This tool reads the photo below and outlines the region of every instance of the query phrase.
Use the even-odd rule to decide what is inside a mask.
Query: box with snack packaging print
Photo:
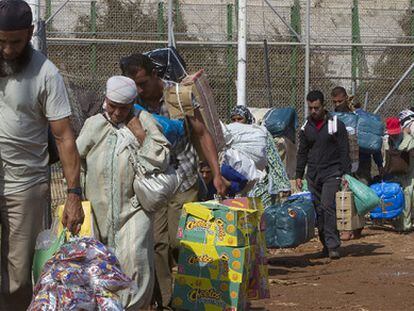
[[[257,226],[258,218],[257,210],[232,207],[226,206],[214,201],[198,203],[188,203],[183,206],[183,212],[180,219],[177,237],[180,240],[196,242],[206,244],[221,246],[231,246],[236,247],[250,245],[250,236],[255,236],[257,232]]]

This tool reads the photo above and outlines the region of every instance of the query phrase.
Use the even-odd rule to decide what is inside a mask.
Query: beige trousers
[[[154,297],[159,309],[170,310],[170,304],[172,296],[172,285],[173,281],[172,272],[172,267],[178,259],[178,254],[179,242],[176,237],[177,233],[179,219],[181,215],[183,203],[192,202],[197,201],[198,189],[198,182],[194,186],[185,192],[176,194],[172,200],[162,209],[156,212],[154,222],[154,249],[155,253],[154,259],[155,267],[156,283]]]
[[[31,270],[34,251],[37,235],[43,228],[43,215],[48,203],[48,199],[49,187],[47,182],[43,182],[24,191],[10,195],[0,196],[1,247],[1,287],[0,310],[11,310],[15,311],[26,310],[30,303],[32,294],[32,289]]]

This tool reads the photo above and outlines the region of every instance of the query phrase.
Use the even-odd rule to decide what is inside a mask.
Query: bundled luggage
[[[358,170],[359,162],[359,149],[357,131],[358,119],[358,115],[354,113],[334,112],[333,115],[337,116],[338,119],[343,122],[346,128],[348,133],[349,147],[349,154],[351,161],[351,172],[355,172]]]
[[[165,80],[179,82],[187,76],[186,69],[186,65],[182,57],[178,54],[177,50],[173,47],[163,48],[157,49],[144,53],[144,55],[148,56],[154,64],[157,71],[159,77]]]
[[[349,175],[344,176],[348,183],[350,189],[354,195],[355,204],[358,215],[363,216],[380,204],[381,200],[375,192],[369,187],[355,178]]]
[[[285,108],[273,108],[264,116],[263,120],[263,124],[271,134],[275,137],[285,137],[289,139],[293,142],[295,142],[295,131],[298,124],[298,120],[296,112],[293,108],[289,107]]]
[[[160,127],[163,134],[171,144],[173,146],[185,135],[184,122],[181,120],[173,120],[169,119],[166,117],[153,113],[152,115]],[[145,111],[146,109],[140,105],[135,103],[134,108],[139,111],[143,110]]]
[[[357,128],[358,122],[358,115],[354,113],[338,112],[333,112],[332,115],[336,115],[339,120],[343,122],[349,132],[348,128],[349,129],[351,129],[355,131],[355,133]]]
[[[267,130],[263,127],[258,125],[252,124],[231,123],[225,127],[224,135],[227,148],[236,150],[251,159],[255,164],[257,169],[262,170],[266,168],[267,164],[267,154],[266,150],[267,144]]]
[[[382,137],[384,133],[384,126],[379,116],[366,112],[359,114],[358,119],[357,133],[358,135],[358,146],[366,152],[376,152],[381,151],[383,141]]]
[[[404,209],[405,203],[404,193],[402,188],[400,184],[396,183],[388,182],[382,182],[375,184],[371,185],[371,187],[375,192],[382,200],[379,206],[378,206],[370,212],[370,219],[391,219],[399,217]]]
[[[134,289],[132,280],[122,272],[120,265],[114,254],[98,241],[92,238],[85,237],[83,238],[74,238],[63,244],[50,260],[46,264],[41,275],[39,280],[33,290],[33,298],[28,310],[32,311],[45,310],[55,311],[60,310],[85,310],[89,311],[98,310],[107,310],[120,311],[124,309],[117,293],[122,290],[127,289]],[[62,232],[62,238],[66,232]]]
[[[293,248],[307,242],[314,237],[315,219],[315,213],[312,201],[308,198],[304,196],[300,196],[300,197],[289,199],[281,204],[276,204],[265,209],[264,218],[266,222],[266,241],[267,247],[274,248]]]
[[[193,100],[197,101],[199,105],[199,109],[206,127],[210,133],[216,145],[217,151],[221,152],[225,145],[221,124],[218,115],[212,91],[207,79],[206,75],[202,69],[196,73],[187,77],[180,83],[164,89],[164,96],[171,119],[183,119],[188,116],[193,117],[195,113],[193,105]],[[196,139],[194,141],[194,145],[200,157],[202,156],[201,147]]]

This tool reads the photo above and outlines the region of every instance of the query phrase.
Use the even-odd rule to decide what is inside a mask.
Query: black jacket
[[[297,158],[296,178],[303,178],[306,166],[308,166],[307,172],[307,176],[313,180],[319,179],[323,179],[327,177],[339,177],[345,174],[349,174],[351,170],[351,166],[349,154],[349,149],[348,134],[344,123],[337,119],[337,132],[331,135],[328,132],[328,119],[332,119],[332,116],[327,113],[322,128],[318,130],[314,122],[310,117],[302,128],[299,135],[299,148]]]

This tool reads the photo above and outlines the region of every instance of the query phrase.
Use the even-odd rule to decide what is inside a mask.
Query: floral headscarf
[[[255,120],[253,115],[252,114],[249,109],[244,106],[240,105],[238,105],[233,108],[230,114],[230,118],[232,118],[234,116],[239,115],[245,118],[246,122],[246,124],[250,124],[254,123]]]

